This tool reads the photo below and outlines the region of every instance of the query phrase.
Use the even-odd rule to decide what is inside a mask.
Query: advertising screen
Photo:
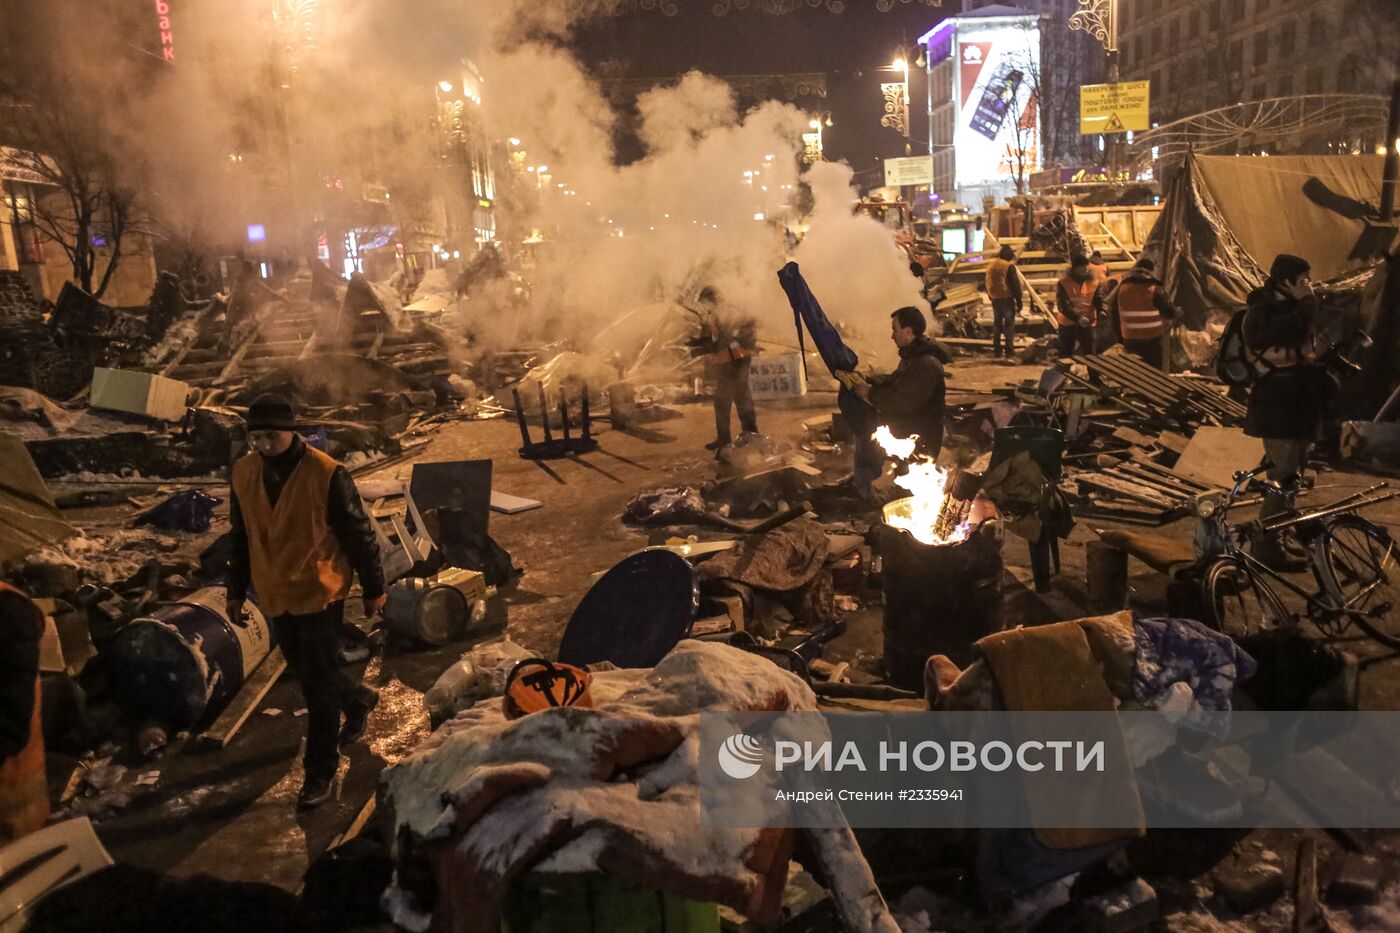
[[[1027,176],[1040,168],[1040,136],[1037,83],[1040,72],[1040,35],[1033,18],[1026,16],[1024,25],[1004,21],[984,24],[959,19],[954,53],[957,57],[955,94],[958,114],[954,138],[956,162],[956,184],[959,188],[1007,182],[1021,170]]]

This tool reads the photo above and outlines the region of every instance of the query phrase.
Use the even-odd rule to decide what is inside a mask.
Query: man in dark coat
[[[923,314],[915,307],[902,307],[891,315],[892,339],[899,350],[900,363],[893,373],[868,377],[868,385],[857,386],[856,392],[875,407],[881,423],[887,425],[896,437],[919,436],[918,451],[935,458],[941,449],[944,427],[946,384],[943,366],[944,356],[935,342],[925,334],[927,324]]]
[[[1315,303],[1308,261],[1296,256],[1281,253],[1273,262],[1267,281],[1250,295],[1242,324],[1243,345],[1257,373],[1250,389],[1245,434],[1262,439],[1270,466],[1266,475],[1274,483],[1285,486],[1298,480],[1306,466],[1309,448],[1318,433],[1331,386],[1324,369],[1317,362],[1317,337],[1315,327]],[[1281,538],[1273,536],[1256,543],[1256,555],[1266,562],[1290,569],[1299,565],[1299,556],[1286,553]],[[1261,509],[1262,520],[1290,509],[1290,496],[1280,492],[1268,492]]]

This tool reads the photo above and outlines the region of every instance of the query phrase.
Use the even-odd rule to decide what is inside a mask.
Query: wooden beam
[[[244,683],[230,703],[209,728],[193,740],[198,746],[208,748],[222,748],[227,746],[282,673],[286,670],[287,663],[279,647],[274,647]]]

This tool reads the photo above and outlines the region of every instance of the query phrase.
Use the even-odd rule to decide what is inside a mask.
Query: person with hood
[[[1090,268],[1088,257],[1078,252],[1072,258],[1070,267],[1058,280],[1056,292],[1056,316],[1059,327],[1059,354],[1063,357],[1074,356],[1076,351],[1088,354],[1095,353],[1095,332],[1100,299],[1099,292],[1100,281]]]
[[[698,294],[700,334],[689,342],[693,353],[704,357],[707,372],[716,382],[714,405],[717,438],[705,447],[717,453],[732,443],[731,408],[737,409],[742,434],[754,434],[758,431],[755,407],[750,384],[752,355],[757,346],[756,323],[723,300],[717,288],[706,285]]]
[[[355,573],[359,576],[366,619],[383,609],[387,598],[377,539],[352,477],[344,466],[308,444],[295,432],[295,412],[289,399],[269,393],[254,400],[246,418],[251,452],[233,463],[230,508],[232,553],[227,591],[228,617],[239,625],[250,585],[292,672],[300,682],[308,711],[303,784],[298,803],[303,808],[315,807],[329,798],[339,762],[339,750],[360,740],[379,697],[374,689],[357,684],[340,669],[337,655],[347,596]]]
[[[1106,283],[1110,277],[1107,263],[1104,259],[1100,250],[1094,249],[1089,256],[1089,266],[1090,270],[1099,280],[1101,284]]]
[[[882,425],[887,425],[896,437],[906,438],[916,434],[919,439],[917,450],[935,459],[941,449],[943,436],[946,388],[942,353],[936,343],[926,335],[927,324],[922,312],[913,306],[898,308],[891,316],[891,337],[899,351],[900,363],[892,374],[868,376],[866,383],[855,387],[854,391],[874,407]]]
[[[1107,313],[1114,323],[1116,334],[1122,341],[1125,349],[1158,369],[1165,369],[1163,344],[1168,322],[1178,318],[1178,311],[1167,296],[1163,283],[1154,276],[1155,265],[1150,259],[1142,258],[1108,296],[1105,304]]]
[[[1304,258],[1282,253],[1275,258],[1265,283],[1249,295],[1241,326],[1245,352],[1256,373],[1250,388],[1245,434],[1263,439],[1269,480],[1283,489],[1266,491],[1260,515],[1261,521],[1291,509],[1291,497],[1286,490],[1300,478],[1307,462],[1309,449],[1320,428],[1331,385],[1323,368],[1317,363],[1318,349],[1310,264]],[[1256,557],[1279,569],[1300,569],[1304,562],[1300,553],[1289,553],[1280,535],[1270,535],[1255,542]]]
[[[1011,246],[1002,244],[997,257],[989,262],[985,275],[985,287],[992,304],[994,321],[993,338],[993,356],[1001,356],[1003,340],[1005,345],[1005,357],[1013,358],[1015,350],[1015,321],[1022,308],[1022,290],[1019,271],[1015,265],[1015,253]]]

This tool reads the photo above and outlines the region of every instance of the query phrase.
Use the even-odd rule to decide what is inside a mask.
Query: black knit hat
[[[1280,283],[1290,281],[1302,275],[1311,271],[1310,264],[1303,258],[1289,254],[1280,254],[1275,257],[1271,266],[1269,277],[1271,281]]]
[[[248,431],[293,431],[296,426],[295,412],[292,403],[285,396],[270,393],[260,396],[252,402],[248,412],[247,427]]]

